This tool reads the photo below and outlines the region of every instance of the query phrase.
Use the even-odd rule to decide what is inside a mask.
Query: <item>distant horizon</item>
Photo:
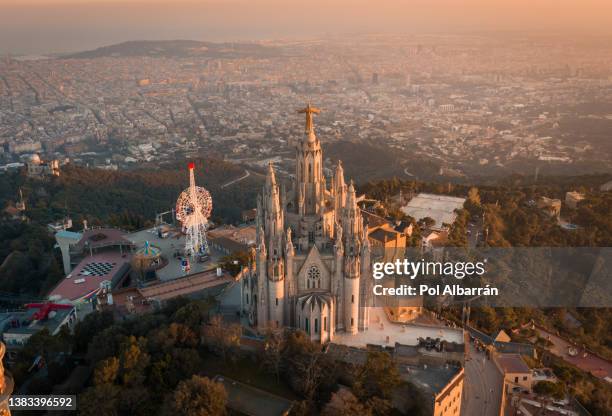
[[[517,32],[562,33],[569,37],[612,35],[612,4],[605,0],[497,0],[493,1],[479,0],[380,0],[375,3],[365,0],[312,0],[307,3],[291,0],[205,0],[198,2],[191,0],[162,1],[158,0],[0,0],[0,54],[30,55],[72,53],[133,40],[161,40],[180,39],[219,42],[249,42],[265,40],[317,38],[355,33],[424,34],[431,33],[460,35],[476,32]]]
[[[25,52],[0,50],[0,55],[16,57],[56,57],[91,51],[131,42],[173,42],[190,41],[221,44],[228,43],[246,44],[251,43],[257,44],[291,42],[299,42],[311,40],[340,39],[350,37],[385,36],[391,37],[396,36],[416,37],[435,36],[474,36],[491,37],[512,35],[517,36],[537,36],[557,38],[564,37],[568,35],[557,32],[521,30],[475,30],[469,31],[442,32],[357,32],[312,34],[308,36],[290,36],[271,38],[264,37],[258,38],[171,38],[128,38],[111,42],[93,44],[73,49]],[[590,34],[583,34],[586,39],[612,39],[612,34]]]

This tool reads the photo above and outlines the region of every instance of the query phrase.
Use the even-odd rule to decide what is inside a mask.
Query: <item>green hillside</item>
[[[87,219],[90,224],[107,224],[119,226],[128,229],[138,229],[152,223],[157,213],[168,211],[173,207],[180,192],[188,186],[188,173],[185,165],[174,165],[125,171],[112,171],[93,169],[70,165],[63,168],[61,176],[44,181],[28,179],[22,174],[14,173],[5,175],[0,186],[0,206],[4,207],[8,203],[15,200],[19,189],[22,189],[28,210],[27,214],[32,222],[43,224],[58,220],[67,214],[71,216],[75,222]],[[227,222],[231,223],[239,221],[241,210],[255,207],[255,198],[261,184],[261,179],[253,175],[245,180],[234,184],[225,191],[221,189],[221,185],[244,174],[244,168],[221,161],[196,159],[196,182],[210,191],[213,198],[213,221]]]

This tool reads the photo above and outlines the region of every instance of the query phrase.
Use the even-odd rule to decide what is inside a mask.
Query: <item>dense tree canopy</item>
[[[172,395],[167,399],[166,410],[166,414],[176,416],[221,416],[225,414],[225,409],[227,398],[227,394],[222,384],[212,381],[205,377],[194,375],[191,379],[180,382]]]

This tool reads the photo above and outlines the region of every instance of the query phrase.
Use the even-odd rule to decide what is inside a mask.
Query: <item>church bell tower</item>
[[[298,112],[306,114],[305,135],[299,143],[296,150],[296,204],[300,215],[316,215],[320,213],[324,197],[325,185],[325,180],[323,174],[323,169],[321,144],[314,131],[314,127],[313,114],[320,114],[320,110],[308,104],[307,107]]]

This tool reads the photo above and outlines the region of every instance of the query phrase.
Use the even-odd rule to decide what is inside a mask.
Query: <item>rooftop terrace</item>
[[[88,298],[100,290],[102,282],[108,281],[111,282],[115,281],[129,270],[130,255],[126,253],[122,254],[119,252],[106,250],[95,254],[84,257],[78,265],[63,279],[58,284],[51,292],[48,297],[55,300],[66,300],[75,301]]]

